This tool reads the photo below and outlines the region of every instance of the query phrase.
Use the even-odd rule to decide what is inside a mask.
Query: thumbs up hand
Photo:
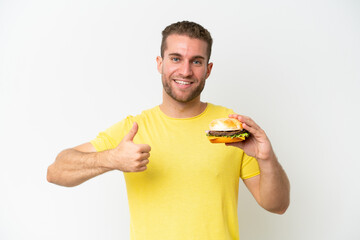
[[[150,153],[151,147],[147,144],[136,144],[132,141],[136,135],[138,130],[138,126],[135,121],[132,128],[128,133],[122,140],[116,148],[109,150],[109,157],[108,159],[110,168],[116,170],[114,169],[120,170],[124,172],[136,172],[145,171],[149,162],[148,158],[150,157]]]

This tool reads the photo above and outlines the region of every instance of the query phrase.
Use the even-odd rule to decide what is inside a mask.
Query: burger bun
[[[241,122],[234,118],[218,118],[220,119],[216,119],[210,122],[209,127],[211,131],[228,131],[241,130],[243,129],[242,124]]]

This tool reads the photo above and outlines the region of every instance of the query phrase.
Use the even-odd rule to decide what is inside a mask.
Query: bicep
[[[256,176],[246,179],[243,180],[243,181],[247,188],[251,193],[257,202],[260,203],[260,175],[256,175]]]
[[[92,152],[96,152],[96,150],[93,145],[89,142],[82,144],[73,148],[74,149],[78,151],[83,152],[89,153]]]

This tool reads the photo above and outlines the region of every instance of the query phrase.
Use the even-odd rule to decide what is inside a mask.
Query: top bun
[[[236,119],[232,118],[218,118],[220,119],[216,119],[210,122],[209,127],[211,131],[226,131],[241,130],[243,129],[242,124],[241,122]]]

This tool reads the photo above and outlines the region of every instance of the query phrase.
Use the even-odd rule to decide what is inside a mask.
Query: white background
[[[212,60],[215,66],[202,95],[202,100],[229,107],[256,120],[268,134],[279,158],[291,181],[291,205],[285,215],[280,216],[268,213],[257,205],[242,184],[239,195],[239,224],[241,239],[293,239],[360,239],[359,147],[360,59],[360,1],[324,0],[286,1],[204,1],[101,1],[75,0],[53,1],[42,0],[22,1],[0,0],[0,239],[75,239],[129,239],[129,214],[124,180],[122,172],[109,172],[74,188],[61,187],[46,182],[46,170],[61,150],[89,141],[100,132],[128,115],[132,115],[161,103],[161,84],[155,60],[159,52],[162,29],[169,24],[181,20],[192,20],[204,25],[212,34],[214,41]]]

